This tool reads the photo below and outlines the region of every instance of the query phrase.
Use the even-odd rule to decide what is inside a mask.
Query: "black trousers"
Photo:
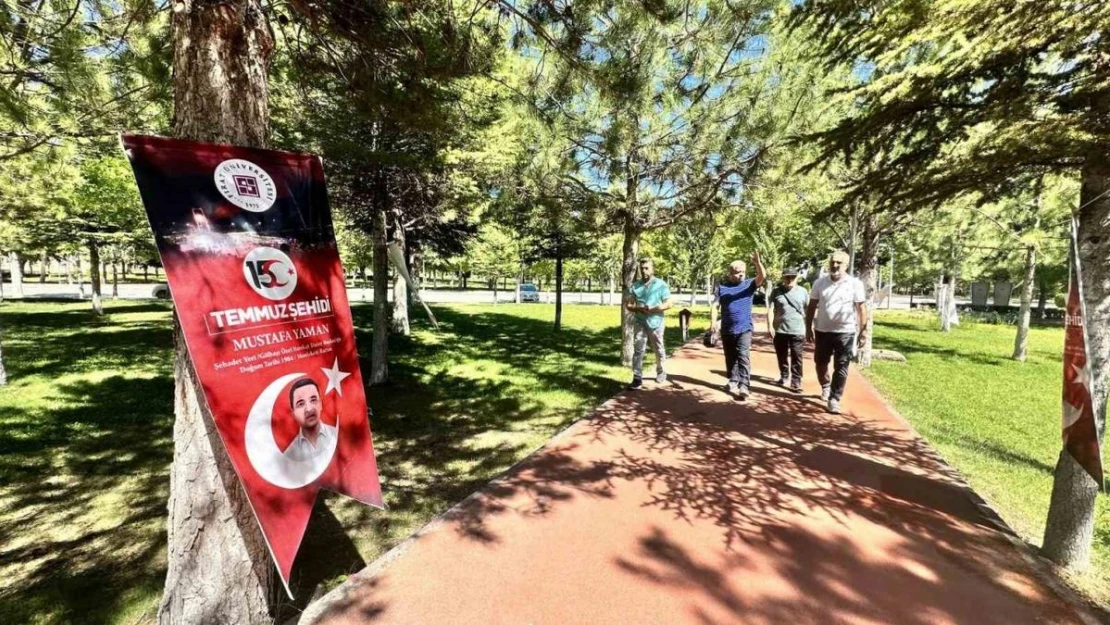
[[[750,354],[752,335],[751,330],[740,334],[730,334],[722,333],[721,337],[725,356],[727,373],[730,384],[750,388]]]
[[[800,385],[802,378],[802,366],[804,346],[804,336],[787,334],[778,331],[774,338],[774,343],[781,379],[789,381],[795,385]]]
[[[831,385],[829,398],[839,400],[842,396],[845,387],[855,339],[855,333],[829,333],[817,331],[815,335],[815,365],[818,379],[823,387]],[[834,360],[834,372],[830,380],[828,369],[830,358]]]

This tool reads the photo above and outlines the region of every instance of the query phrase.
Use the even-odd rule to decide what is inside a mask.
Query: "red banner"
[[[1091,387],[1093,380],[1086,340],[1085,325],[1086,318],[1082,295],[1081,269],[1076,248],[1076,230],[1073,223],[1072,236],[1070,276],[1065,321],[1065,343],[1063,361],[1064,365],[1062,407],[1064,445],[1069,453],[1096,481],[1101,489],[1104,484],[1099,440],[1093,406]]]
[[[123,141],[149,218],[193,364],[223,443],[247,494],[287,590],[291,569],[319,489],[333,490],[374,506],[383,505],[350,311],[327,198],[322,163],[316,156],[125,134]]]

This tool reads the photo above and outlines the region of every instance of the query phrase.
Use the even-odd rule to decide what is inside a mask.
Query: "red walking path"
[[[720,351],[689,344],[669,360],[670,383],[619,395],[315,604],[303,616],[300,623],[523,624],[905,624],[1072,624],[1097,622],[1062,591],[1002,524],[885,402],[866,380],[853,371],[843,403],[845,415],[825,414],[808,360],[805,395],[798,396],[767,383],[777,368],[766,344],[754,348],[755,396],[741,404],[721,392],[723,361]]]

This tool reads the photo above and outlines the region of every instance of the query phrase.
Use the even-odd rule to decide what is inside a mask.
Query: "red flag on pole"
[[[1091,393],[1092,375],[1087,347],[1085,323],[1086,317],[1082,294],[1081,270],[1077,250],[1077,231],[1073,220],[1071,236],[1070,265],[1070,276],[1065,319],[1065,342],[1063,359],[1064,373],[1063,377],[1062,410],[1063,442],[1068,452],[1096,481],[1101,489],[1104,483],[1100,447]]]
[[[374,506],[383,505],[352,319],[334,234],[321,161],[317,156],[124,134],[123,140],[154,234],[187,346],[218,432],[241,482],[287,590],[292,567],[319,489],[333,490]]]

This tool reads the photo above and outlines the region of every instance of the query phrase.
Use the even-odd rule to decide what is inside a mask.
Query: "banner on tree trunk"
[[[383,505],[349,306],[329,208],[322,163],[317,156],[125,134],[123,141],[153,230],[185,340],[208,407],[232,463],[242,483],[287,591],[292,567],[319,489],[329,489],[375,506]]]
[[[1062,417],[1064,447],[1080,466],[1095,479],[1101,489],[1104,485],[1100,446],[1093,406],[1091,387],[1093,382],[1086,337],[1086,314],[1082,293],[1082,276],[1077,245],[1077,228],[1073,220],[1071,236],[1069,289],[1066,303]]]

